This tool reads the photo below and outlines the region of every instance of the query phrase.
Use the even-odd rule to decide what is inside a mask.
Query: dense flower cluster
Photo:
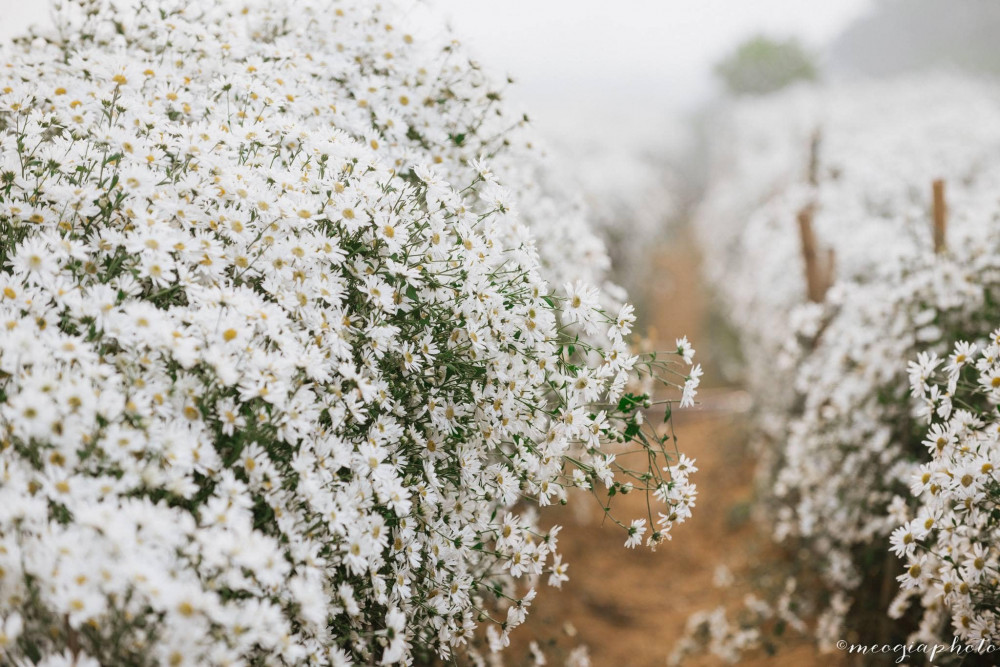
[[[649,494],[650,515],[622,525],[629,546],[660,543],[693,507],[692,463],[641,420],[655,379],[676,386],[690,404],[700,375],[687,340],[678,341],[677,362],[634,355],[628,344],[634,311],[602,295],[605,255],[576,202],[550,197],[538,184],[539,161],[521,118],[507,111],[499,88],[453,45],[415,38],[421,6],[357,1],[121,2],[83,0],[60,7],[55,29],[0,50],[0,566],[0,652],[5,662],[49,664],[327,664],[408,662],[415,653],[449,656],[485,623],[489,647],[499,651],[526,615],[540,577],[557,586],[566,578],[555,529],[540,529],[531,506],[565,501],[567,486]],[[639,472],[616,461],[614,441],[644,453]]]
[[[1000,179],[1000,116],[996,89],[987,82],[939,77],[796,90],[735,107],[723,132],[714,182],[698,216],[709,279],[717,290],[740,337],[747,383],[756,401],[762,499],[778,539],[805,548],[803,566],[820,575],[824,590],[813,598],[819,645],[830,648],[850,630],[864,634],[876,626],[863,619],[884,617],[890,607],[895,560],[888,553],[888,536],[907,513],[909,478],[924,454],[913,418],[905,364],[922,351],[943,354],[957,338],[984,336],[995,324],[994,305],[1000,295],[1000,238],[993,230],[997,216],[996,189]],[[820,248],[835,251],[835,282],[822,303],[808,303],[797,215],[808,207]],[[931,182],[938,177],[946,180],[949,206],[948,250],[937,255],[932,250]],[[962,122],[972,108],[982,123]],[[802,607],[811,601],[803,585]]]
[[[943,626],[970,644],[1000,641],[1000,501],[1000,329],[980,343],[959,342],[946,360],[932,354],[923,354],[910,364],[910,378],[913,396],[918,402],[920,415],[930,424],[923,443],[932,459],[912,475],[910,491],[918,502],[911,519],[891,533],[892,551],[906,562],[906,570],[899,578],[902,589],[897,608],[902,609],[908,597],[918,599],[924,612],[917,638],[937,639]]]
[[[956,332],[988,330],[986,307],[1000,296],[1000,238],[971,252],[959,251],[947,256],[921,255],[874,275],[869,283],[843,282],[829,293],[824,313],[814,324],[812,339],[802,336],[803,354],[796,373],[796,389],[802,403],[787,422],[787,440],[773,477],[772,502],[777,539],[805,539],[834,595],[861,596],[860,606],[876,605],[878,613],[886,613],[890,600],[877,597],[886,588],[873,585],[884,575],[886,539],[906,505],[903,499],[920,447],[914,434],[904,360],[922,350],[941,350]],[[829,608],[819,640],[826,647],[845,635],[843,624],[849,608],[841,602]]]

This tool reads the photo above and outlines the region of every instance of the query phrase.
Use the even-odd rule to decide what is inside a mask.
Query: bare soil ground
[[[700,491],[693,518],[675,530],[673,539],[654,553],[644,548],[624,549],[625,532],[611,522],[601,525],[602,509],[592,497],[577,496],[551,519],[564,525],[559,544],[571,578],[560,591],[544,586],[525,625],[516,631],[510,657],[518,656],[533,638],[543,645],[555,635],[561,647],[587,643],[594,667],[625,665],[665,665],[675,642],[683,635],[687,618],[696,611],[737,604],[753,587],[750,573],[763,561],[781,557],[766,534],[748,515],[753,491],[754,462],[745,452],[746,415],[731,409],[734,387],[706,387],[698,397],[706,402],[702,408],[674,414],[680,450],[696,458],[699,471],[693,477]],[[697,261],[689,244],[682,241],[658,254],[646,307],[654,309],[648,320],[662,349],[672,348],[675,337],[687,334],[695,346],[704,345],[707,298],[698,280]],[[840,664],[837,656],[821,656],[807,642],[791,639],[775,656],[755,655],[740,663],[746,665],[802,666]],[[615,514],[623,518],[645,516],[645,497],[635,494],[616,500]],[[723,589],[713,584],[717,566],[724,565],[732,572],[734,584]],[[707,652],[689,660],[691,665],[723,664]],[[719,377],[709,366],[705,377]]]

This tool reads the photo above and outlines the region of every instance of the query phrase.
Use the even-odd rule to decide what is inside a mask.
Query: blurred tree
[[[715,66],[715,72],[730,92],[737,95],[771,93],[799,80],[815,80],[818,74],[813,55],[806,51],[796,39],[777,40],[762,36],[756,36],[744,42]]]

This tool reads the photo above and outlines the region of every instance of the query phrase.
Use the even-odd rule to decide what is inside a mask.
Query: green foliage
[[[797,81],[818,79],[818,71],[813,54],[809,53],[796,39],[778,40],[758,35],[744,42],[715,66],[715,73],[723,82],[729,92],[738,95],[772,93]]]

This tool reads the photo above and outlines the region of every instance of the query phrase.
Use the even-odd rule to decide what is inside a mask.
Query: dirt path
[[[557,518],[564,526],[559,545],[569,568],[570,581],[560,590],[544,588],[526,625],[515,633],[515,650],[534,638],[544,645],[547,638],[560,635],[559,645],[588,644],[594,667],[629,665],[665,665],[674,644],[683,634],[687,618],[696,611],[737,604],[752,588],[747,573],[758,563],[774,555],[774,546],[748,516],[753,490],[753,462],[745,452],[746,415],[730,409],[739,395],[716,381],[716,387],[708,386],[698,396],[705,399],[705,407],[675,415],[680,450],[696,458],[700,470],[693,478],[700,490],[693,518],[674,531],[674,538],[653,554],[646,549],[624,550],[624,533],[616,525],[600,525],[601,511],[594,498],[579,496]],[[674,337],[687,334],[696,347],[706,348],[706,337],[702,335],[708,301],[698,279],[696,260],[689,244],[682,242],[661,253],[653,274],[657,277],[645,304],[654,309],[648,320],[662,349],[672,347]],[[782,650],[776,657],[752,656],[741,665],[836,665],[831,656],[818,656],[808,644],[800,642]],[[624,518],[645,515],[644,497],[634,495],[619,499],[616,514]],[[719,565],[729,568],[735,583],[726,589],[714,585]],[[720,659],[705,654],[691,659],[691,665],[721,665]],[[699,351],[699,358],[706,367],[706,378],[719,378],[711,367],[712,359]]]

